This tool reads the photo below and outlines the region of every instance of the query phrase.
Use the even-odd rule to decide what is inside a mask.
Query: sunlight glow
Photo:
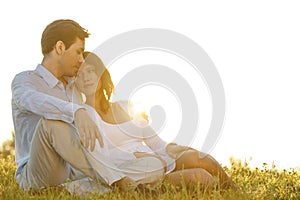
[[[115,85],[115,91],[113,95],[113,101],[124,100],[119,95],[118,84],[126,74],[133,73],[136,68],[147,65],[156,64],[156,63],[170,68],[182,76],[182,77],[191,88],[198,104],[199,114],[199,118],[198,129],[196,133],[185,133],[188,134],[195,134],[194,140],[189,144],[200,149],[208,131],[212,115],[212,105],[209,92],[207,87],[201,76],[196,72],[195,72],[193,67],[179,57],[166,52],[155,50],[142,50],[130,53],[118,59],[108,67]],[[143,85],[131,90],[129,101],[134,102],[137,112],[146,112],[149,118],[149,124],[155,126],[154,128],[159,135],[165,140],[169,142],[173,142],[180,130],[182,119],[182,103],[180,98],[191,98],[189,97],[180,97],[167,85],[159,83],[148,82]],[[163,125],[158,123],[159,121],[163,121]],[[158,115],[153,118],[154,114]]]

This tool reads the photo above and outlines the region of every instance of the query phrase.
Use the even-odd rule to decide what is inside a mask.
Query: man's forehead
[[[75,48],[82,48],[84,50],[85,45],[85,41],[78,38],[77,37],[74,43],[72,44],[77,47]]]

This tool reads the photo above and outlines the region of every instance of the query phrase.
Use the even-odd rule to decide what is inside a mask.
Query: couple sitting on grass
[[[143,116],[131,116],[128,107],[131,103],[125,102],[110,102],[110,98],[114,88],[109,72],[96,54],[89,52],[84,52],[85,40],[90,34],[73,20],[56,20],[48,25],[42,35],[41,41],[44,58],[34,71],[27,71],[17,74],[12,83],[12,111],[15,131],[17,168],[16,177],[21,189],[39,189],[44,187],[65,185],[69,191],[79,194],[86,192],[97,192],[102,193],[113,188],[118,188],[126,191],[147,185],[153,186],[161,180],[180,187],[184,183],[187,187],[198,185],[204,189],[212,188],[218,179],[220,188],[237,188],[217,161],[211,156],[191,148],[163,141],[149,125]],[[85,102],[82,101],[82,93],[85,97]]]

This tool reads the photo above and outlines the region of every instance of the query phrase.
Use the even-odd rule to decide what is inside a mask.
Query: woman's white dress
[[[148,124],[147,120],[146,120],[140,116],[135,116],[132,120],[118,124],[110,124],[103,121],[98,114],[92,107],[85,105],[85,107],[93,120],[99,128],[104,141],[104,146],[102,149],[97,141],[94,152],[91,152],[94,157],[97,158],[97,154],[102,153],[109,157],[116,166],[107,166],[110,167],[116,167],[129,177],[140,183],[151,182],[156,180],[164,175],[163,167],[162,163],[158,159],[151,157],[136,158],[134,154],[136,152],[143,152],[160,156],[167,164],[167,173],[171,172],[175,167],[175,160],[168,155],[165,150],[166,142],[162,140]],[[119,104],[123,106],[125,105]]]

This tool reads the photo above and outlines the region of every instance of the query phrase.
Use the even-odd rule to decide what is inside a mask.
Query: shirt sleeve
[[[70,102],[66,101],[39,91],[35,82],[23,74],[18,74],[14,79],[11,86],[12,92],[12,99],[16,105],[20,110],[27,111],[34,113],[38,115],[42,116],[47,119],[61,120],[70,123],[74,122],[74,115],[77,110],[84,107],[83,106]]]

